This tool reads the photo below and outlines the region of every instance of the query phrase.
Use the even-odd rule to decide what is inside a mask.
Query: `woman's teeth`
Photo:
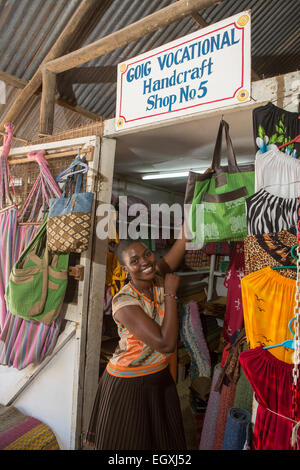
[[[153,267],[151,266],[148,267],[142,270],[143,272],[147,274],[152,272],[153,271]]]

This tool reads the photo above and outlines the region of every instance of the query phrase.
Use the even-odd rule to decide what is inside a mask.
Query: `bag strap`
[[[71,174],[66,180],[66,181],[63,187],[63,192],[62,197],[66,197],[66,190],[68,189],[68,195],[70,198],[73,194],[77,194],[80,193],[81,186],[83,186],[83,192],[85,192],[85,182],[82,171],[81,172],[74,175]],[[75,188],[73,193],[72,194],[72,189],[74,185],[75,182]],[[76,171],[76,166],[75,169]]]
[[[34,161],[39,164],[40,173],[36,180],[21,209],[18,218],[19,222],[23,222],[26,213],[30,206],[32,206],[28,217],[27,218],[27,223],[37,219],[38,214],[37,209],[39,206],[40,200],[42,200],[42,213],[45,214],[49,207],[49,198],[61,197],[61,191],[53,178],[49,170],[47,161],[45,157],[46,153],[43,149],[39,151],[34,151],[27,153],[28,160]]]
[[[10,151],[11,143],[13,135],[13,126],[9,123],[5,123],[4,127],[7,133],[4,138],[2,150],[0,157],[0,209],[4,209],[9,206],[17,203],[17,198],[13,182],[13,179],[9,169],[8,160],[8,156]],[[12,188],[12,193],[10,192]]]
[[[32,240],[29,245],[25,248],[19,257],[16,263],[16,266],[20,265],[28,256],[31,252],[35,254],[39,243],[41,239],[44,235],[46,233],[47,223],[47,216],[49,215],[46,215],[43,220],[40,228],[36,235]]]
[[[227,122],[221,118],[220,124],[218,132],[215,146],[213,156],[212,165],[212,169],[216,171],[216,172],[220,171],[221,153],[223,128],[225,129],[225,133],[227,150],[227,155],[228,167],[230,172],[239,172],[239,171],[231,139],[229,133],[229,126]]]

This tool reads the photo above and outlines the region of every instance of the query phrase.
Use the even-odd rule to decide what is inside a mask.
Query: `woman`
[[[183,233],[165,256],[157,262],[153,254],[142,242],[131,240],[121,241],[116,251],[119,261],[130,280],[113,298],[112,307],[112,315],[118,326],[120,342],[100,380],[87,435],[87,443],[98,450],[146,450],[161,449],[185,450],[186,445],[179,400],[175,384],[168,367],[170,355],[176,350],[178,331],[177,298],[176,294],[179,284],[180,278],[172,273],[179,265],[184,256],[186,240]]]

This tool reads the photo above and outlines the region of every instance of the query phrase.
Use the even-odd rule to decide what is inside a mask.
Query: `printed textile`
[[[292,339],[292,334],[289,328],[289,321],[293,318],[294,314],[296,281],[282,276],[275,270],[268,266],[258,271],[252,273],[244,277],[241,281],[245,329],[250,350],[259,346],[270,346],[281,343],[288,339]],[[276,358],[290,364],[293,362],[293,350],[282,347],[277,347],[269,350]]]
[[[300,421],[300,408],[299,381],[298,383],[296,413],[293,419],[292,400],[292,386],[293,379],[292,374],[293,364],[288,364],[281,361],[271,354],[269,350],[265,350],[261,345],[260,347],[245,351],[240,354],[240,363],[253,389],[258,406],[256,416],[252,445],[252,450],[292,450],[291,441],[292,431],[296,421]],[[298,444],[300,444],[300,434],[298,431]]]

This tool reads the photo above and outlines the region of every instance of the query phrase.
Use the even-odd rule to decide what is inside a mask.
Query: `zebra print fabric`
[[[254,235],[275,232],[279,232],[282,230],[287,230],[291,227],[297,227],[297,220],[298,198],[284,198],[273,195],[262,189],[246,199],[246,211],[248,235]]]

